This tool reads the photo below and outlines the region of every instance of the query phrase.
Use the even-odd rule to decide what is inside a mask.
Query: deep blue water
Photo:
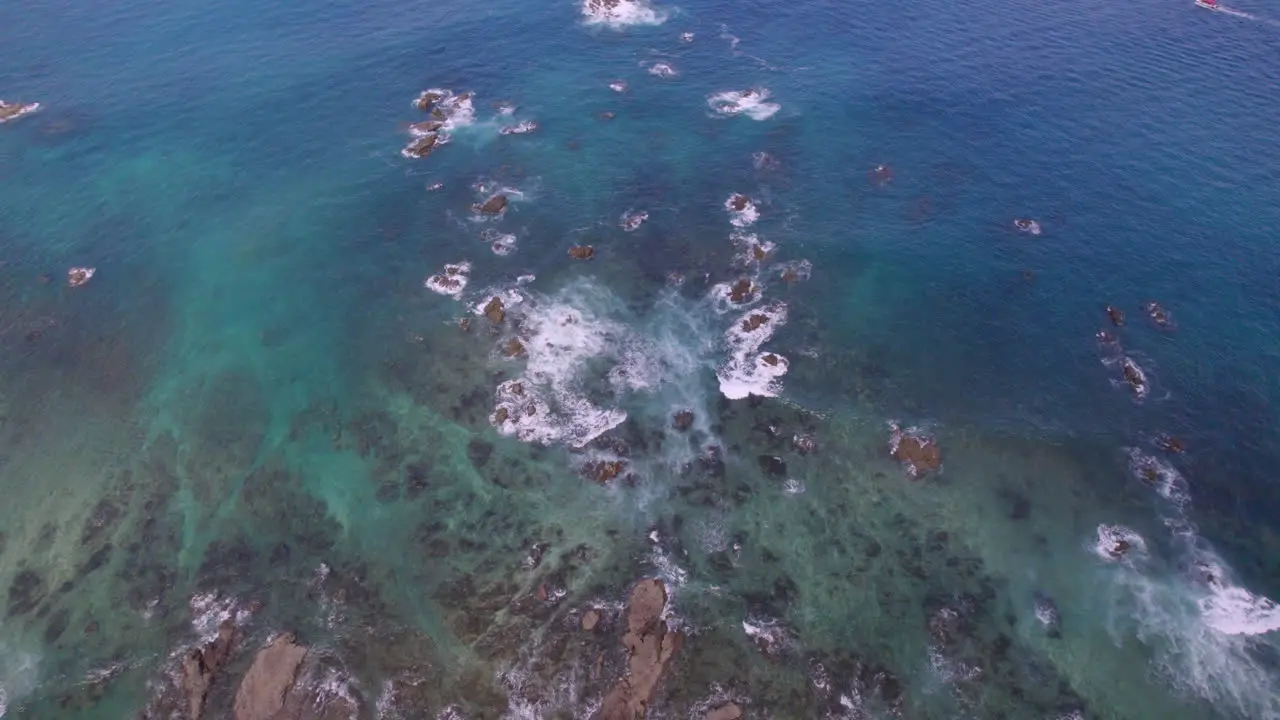
[[[12,717],[135,717],[193,636],[189,598],[212,590],[263,606],[245,630],[254,642],[283,627],[338,657],[370,717],[588,716],[621,663],[615,636],[570,652],[559,637],[584,605],[621,602],[636,578],[661,574],[690,637],[652,712],[661,717],[699,716],[709,698],[735,698],[754,717],[833,716],[842,705],[815,688],[813,666],[876,665],[899,679],[904,717],[1280,717],[1276,610],[1261,599],[1280,595],[1280,511],[1277,362],[1280,358],[1280,128],[1280,7],[1241,0],[1236,16],[1176,2],[813,4],[699,2],[665,6],[666,22],[617,28],[588,24],[573,2],[483,4],[10,4],[0,7],[0,99],[42,103],[40,112],[0,126],[0,484],[0,582],[11,589],[0,629],[0,690]],[[717,388],[725,332],[743,312],[716,314],[710,286],[735,279],[725,199],[737,191],[758,200],[761,219],[749,230],[778,246],[768,263],[810,260],[812,278],[790,286],[761,269],[765,300],[786,302],[788,320],[764,347],[790,359],[777,400],[725,400]],[[564,375],[562,387],[631,418],[586,452],[499,436],[491,421],[497,384],[537,365]],[[475,120],[425,160],[401,158],[417,92],[432,87],[474,91]],[[507,361],[499,347],[515,333],[532,346],[564,307],[581,312],[600,347]],[[928,427],[944,452],[943,473],[912,482],[886,451],[889,420]],[[1258,615],[1247,633],[1207,621],[1195,603],[1220,596],[1195,567],[1211,557],[1225,583],[1251,595]],[[1127,313],[1119,344],[1148,374],[1150,394],[1136,402],[1094,338],[1112,304]],[[1180,470],[1189,500],[1163,500],[1127,469],[1130,446]],[[710,94],[762,86],[782,108],[768,120],[713,115]],[[1146,538],[1147,557],[1109,564],[1090,552],[1099,524],[1127,524]],[[500,289],[526,298],[492,337],[482,316],[465,335],[455,321]],[[584,461],[625,446],[635,480],[603,488],[582,477]],[[741,628],[766,618],[790,629],[789,661],[760,654]],[[473,265],[462,304],[424,289],[422,279],[461,259]],[[482,180],[524,192],[496,223],[471,219]],[[409,668],[433,667],[417,705],[373,702]],[[1064,637],[1047,639],[1030,609],[1033,591],[1055,597]],[[943,642],[929,631],[940,607],[968,613],[963,639]],[[781,456],[805,493],[786,495],[758,456]],[[690,441],[664,427],[671,410],[688,407],[699,417]],[[313,581],[320,562],[342,579],[346,611]],[[526,615],[515,600],[550,584],[567,594]],[[479,237],[486,228],[516,235],[516,252],[496,257]],[[605,375],[628,365],[648,386],[617,391]],[[1172,312],[1176,330],[1157,328],[1142,309],[1154,300]],[[560,563],[519,570],[534,541]],[[1188,451],[1166,457],[1154,445],[1161,432],[1180,437]],[[86,287],[66,287],[67,267],[97,267]],[[728,473],[703,472],[706,445],[718,446]],[[634,234],[616,227],[628,208],[650,213]],[[498,135],[502,123],[537,120],[531,135]],[[801,455],[788,439],[814,433],[819,452]],[[591,263],[569,261],[568,246],[593,243]],[[1042,235],[1018,234],[1013,217],[1037,218]],[[560,689],[532,698],[514,675]],[[646,72],[657,61],[678,70],[670,79]],[[868,176],[881,163],[893,168],[892,183]],[[615,664],[582,680],[599,654]],[[868,692],[850,674],[839,693]]]

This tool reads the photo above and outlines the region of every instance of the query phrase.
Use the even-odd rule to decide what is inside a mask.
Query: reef
[[[430,134],[413,140],[401,151],[404,156],[417,159],[426,157],[434,150],[438,142],[438,136],[434,134]]]
[[[904,431],[893,424],[890,445],[891,455],[905,465],[908,472],[912,477],[917,477],[921,474],[938,471],[942,464],[941,453],[936,441],[920,432],[911,429]]]

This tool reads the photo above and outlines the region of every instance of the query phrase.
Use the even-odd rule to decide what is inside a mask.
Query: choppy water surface
[[[1184,2],[925,4],[347,3],[315,5],[26,3],[0,8],[0,99],[41,106],[0,126],[0,588],[0,716],[40,718],[228,716],[257,650],[282,630],[308,649],[286,698],[307,718],[551,718],[608,715],[624,675],[640,687],[644,642],[664,649],[646,717],[745,718],[1280,718],[1280,515],[1275,372],[1280,354],[1280,203],[1276,8],[1255,1],[1214,13]],[[663,624],[636,624],[646,603],[662,606]]]

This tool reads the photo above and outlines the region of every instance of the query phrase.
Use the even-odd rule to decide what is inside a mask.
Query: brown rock
[[[704,717],[705,720],[739,720],[742,716],[742,711],[735,703],[730,702],[708,712]]]
[[[494,324],[501,324],[505,317],[504,303],[499,297],[495,296],[485,305],[483,311],[486,317]]]
[[[673,417],[673,427],[680,431],[687,431],[692,427],[695,417],[693,412],[688,410],[680,410]]]
[[[496,194],[480,204],[473,205],[473,211],[478,213],[490,215],[500,214],[506,207],[508,203],[508,197],[502,194]]]
[[[750,202],[749,197],[738,193],[736,193],[731,196],[729,203],[730,207],[735,211],[740,212],[745,210],[749,206]]]
[[[435,103],[444,97],[441,93],[427,91],[420,94],[418,98],[415,100],[414,105],[420,110],[424,112],[430,112],[434,107]]]
[[[273,720],[284,706],[286,695],[293,686],[300,666],[307,653],[308,648],[295,644],[293,633],[285,633],[278,636],[258,652],[252,665],[242,680],[235,699],[233,712],[235,720]]]
[[[938,470],[941,465],[941,457],[940,450],[935,442],[927,438],[921,438],[905,434],[899,441],[893,455],[896,459],[910,465],[914,472],[926,472]]]
[[[430,136],[440,130],[444,123],[437,120],[423,121],[425,122],[414,123],[409,126],[409,130],[416,135],[425,136]]]
[[[747,317],[742,323],[742,328],[744,332],[752,332],[767,323],[769,319],[767,315],[756,313]]]
[[[219,671],[226,665],[239,639],[239,633],[232,620],[225,620],[219,627],[217,636],[213,640],[201,647],[190,650],[182,661],[181,688],[187,700],[189,717],[193,720],[201,720],[209,688]]]
[[[590,260],[594,255],[594,250],[593,246],[587,245],[582,245],[580,246],[574,246],[569,249],[568,253],[571,258],[578,260]]]
[[[600,619],[600,613],[593,609],[587,611],[583,616],[581,622],[581,626],[584,631],[590,632],[594,630],[598,624]]]
[[[18,103],[10,103],[0,100],[0,123],[15,119],[21,116],[34,111],[39,108],[39,103],[32,103],[28,104]]]
[[[751,297],[755,290],[754,285],[748,278],[742,278],[734,283],[730,290],[730,300],[734,303],[743,303]]]
[[[409,157],[418,158],[423,158],[430,154],[435,148],[438,139],[437,135],[432,134],[423,137],[417,138],[411,142],[404,148],[403,153]]]
[[[611,120],[616,117],[616,113],[610,111],[606,111],[599,114],[600,119],[605,120]]]
[[[514,358],[523,357],[527,355],[526,349],[522,342],[517,338],[511,338],[506,344],[504,348],[504,354],[509,358]]]
[[[503,407],[498,407],[494,414],[494,423],[500,425],[504,423],[509,419],[509,412],[507,408]]]
[[[1157,446],[1163,450],[1170,453],[1179,454],[1184,453],[1186,449],[1184,442],[1179,438],[1173,436],[1161,435],[1155,441]]]
[[[771,366],[776,366],[779,362],[779,357],[772,353],[770,353],[765,355],[761,358],[764,363]]]
[[[627,672],[607,695],[595,716],[595,720],[638,720],[643,717],[666,667],[682,644],[683,638],[679,632],[670,632],[661,617],[666,601],[665,587],[659,579],[641,580],[633,589],[628,604],[627,625],[628,629],[622,640],[629,653]]]

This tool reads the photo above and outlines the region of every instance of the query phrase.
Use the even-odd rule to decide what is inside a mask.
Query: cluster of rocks
[[[402,150],[402,155],[408,158],[423,158],[448,141],[448,136],[445,130],[456,116],[471,112],[472,93],[467,92],[455,94],[448,90],[433,89],[424,91],[412,102],[415,108],[430,115],[428,120],[410,124],[409,131],[413,138]]]

